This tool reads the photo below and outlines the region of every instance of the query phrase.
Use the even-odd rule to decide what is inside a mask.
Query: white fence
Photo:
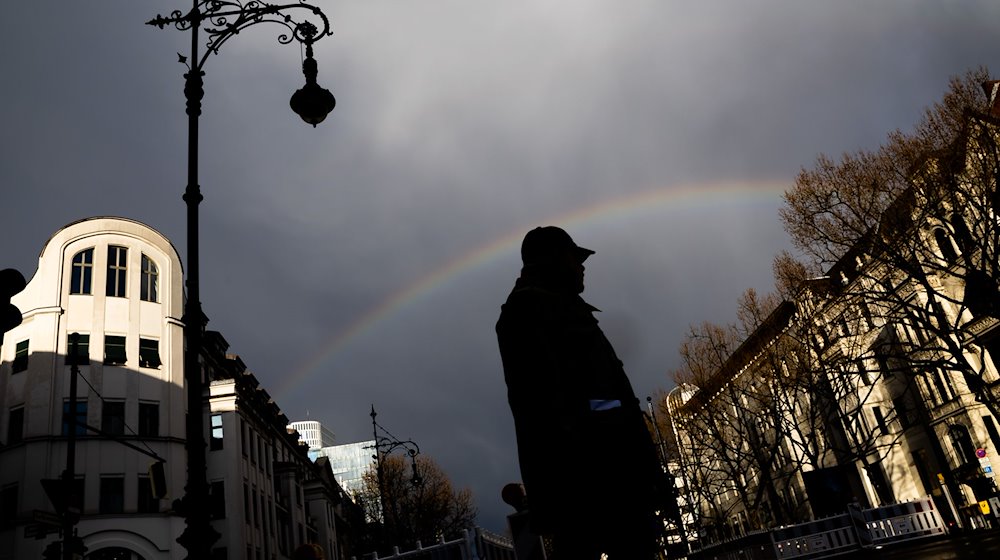
[[[780,559],[793,558],[814,558],[822,556],[830,556],[859,548],[857,532],[848,515],[841,515],[772,531],[772,537],[775,557]]]
[[[851,553],[863,548],[869,548],[916,539],[943,535],[946,530],[931,498],[918,500],[871,509],[850,508],[848,513],[797,525],[779,528],[766,533],[755,533],[727,542],[713,544],[691,553],[690,557],[700,560],[775,559],[813,560]]]
[[[867,511],[865,513],[868,529],[871,536],[873,545],[881,545],[896,541],[940,535],[945,533],[943,521],[934,507],[933,500],[929,499],[903,503]]]
[[[448,542],[443,537],[439,542],[429,546],[424,546],[418,541],[416,549],[402,552],[396,547],[392,556],[380,556],[376,553],[372,553],[362,556],[362,560],[510,560],[516,560],[512,543],[509,539],[477,527],[473,531],[465,530],[462,537]],[[356,560],[356,556],[351,559]]]

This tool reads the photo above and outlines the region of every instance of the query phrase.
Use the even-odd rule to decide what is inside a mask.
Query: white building
[[[164,236],[139,222],[114,218],[96,218],[73,223],[54,234],[40,253],[38,269],[23,291],[11,300],[23,313],[23,323],[4,336],[0,374],[0,431],[4,444],[0,451],[0,490],[4,512],[0,534],[0,558],[40,557],[47,540],[29,538],[39,528],[32,522],[34,511],[54,511],[39,481],[58,478],[66,466],[66,434],[69,428],[62,421],[63,407],[69,397],[68,334],[80,333],[80,376],[77,411],[86,424],[135,443],[141,443],[166,460],[167,485],[172,499],[180,496],[185,480],[182,307],[182,267],[176,250]],[[77,429],[80,437],[76,447],[76,477],[82,487],[82,518],[77,528],[90,552],[117,547],[144,559],[182,557],[174,540],[183,530],[183,518],[170,514],[170,501],[152,499],[147,475],[150,458],[118,443]]]
[[[42,249],[37,270],[23,291],[11,299],[23,314],[23,323],[4,335],[0,372],[0,560],[42,557],[44,547],[59,537],[43,521],[55,510],[42,488],[41,479],[58,479],[66,467],[68,425],[62,421],[69,394],[68,335],[80,333],[77,418],[103,434],[78,427],[74,474],[81,490],[79,532],[89,555],[97,553],[118,559],[181,559],[187,552],[175,541],[184,530],[184,519],[171,505],[182,496],[186,477],[185,392],[183,374],[183,273],[179,255],[167,237],[134,220],[104,217],[78,221],[56,232]],[[326,464],[312,464],[294,434],[286,431],[287,419],[236,356],[225,354],[229,344],[217,333],[208,332],[203,357],[208,380],[205,427],[214,529],[223,536],[214,544],[213,559],[287,559],[295,547],[310,541],[325,547],[328,559],[345,558],[344,516],[337,522],[343,496]],[[154,459],[121,443],[125,441],[165,460],[168,497],[153,499],[147,469]]]
[[[297,421],[289,424],[290,428],[296,430],[299,434],[301,441],[305,442],[311,451],[318,450],[325,447],[329,447],[334,445],[335,439],[333,432],[328,429],[323,427],[321,423],[317,421],[308,420],[306,421]]]
[[[988,115],[966,108],[960,129],[949,148],[928,153],[907,171],[906,184],[873,218],[878,218],[837,253],[837,259],[822,276],[806,280],[721,361],[702,360],[688,368],[692,385],[684,384],[667,398],[688,496],[684,500],[704,545],[754,535],[756,531],[839,515],[850,507],[879,508],[928,498],[947,527],[967,529],[990,527],[999,516],[985,505],[998,494],[993,463],[1000,445],[1000,280],[998,261],[997,177],[1000,134],[1000,82],[986,82],[991,104]],[[707,362],[706,375],[692,373]]]

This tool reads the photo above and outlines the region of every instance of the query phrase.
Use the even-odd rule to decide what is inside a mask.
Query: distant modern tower
[[[363,488],[363,475],[375,465],[374,453],[375,445],[374,440],[334,445],[334,434],[329,430],[323,427],[319,421],[297,421],[289,424],[289,428],[297,430],[301,440],[309,445],[309,455],[314,461],[320,457],[326,457],[337,481],[343,490],[353,497]]]
[[[289,427],[299,432],[300,440],[306,443],[311,451],[317,451],[325,447],[334,446],[335,438],[333,432],[323,427],[319,421],[297,421],[289,424]]]

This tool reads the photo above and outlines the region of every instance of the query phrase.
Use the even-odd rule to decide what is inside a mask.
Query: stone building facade
[[[11,300],[23,313],[23,323],[4,335],[0,371],[0,559],[41,558],[43,549],[58,537],[52,524],[54,507],[43,488],[42,479],[58,479],[66,467],[68,430],[77,430],[74,477],[79,498],[77,531],[89,555],[149,560],[183,558],[186,551],[175,541],[184,529],[184,519],[172,504],[183,495],[186,477],[185,390],[183,371],[183,269],[177,252],[169,240],[148,225],[122,218],[98,217],[71,223],[54,234],[42,248],[37,269],[24,291]],[[213,558],[265,560],[289,558],[297,546],[312,541],[325,548],[328,559],[346,558],[349,539],[342,492],[326,465],[311,463],[296,434],[287,432],[288,420],[219,333],[208,332],[202,359],[208,381],[204,410],[213,526],[222,536],[215,545]],[[68,403],[71,373],[69,334],[79,333],[77,359],[79,370],[75,428],[63,418]],[[167,496],[158,500],[152,492],[149,465],[163,459]]]

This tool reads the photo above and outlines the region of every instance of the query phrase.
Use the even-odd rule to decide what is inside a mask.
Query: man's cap
[[[566,231],[556,226],[547,226],[543,227],[537,227],[526,234],[522,243],[521,250],[522,261],[525,265],[549,263],[554,261],[562,254],[567,251],[572,251],[580,262],[584,261],[595,252],[577,245]]]

